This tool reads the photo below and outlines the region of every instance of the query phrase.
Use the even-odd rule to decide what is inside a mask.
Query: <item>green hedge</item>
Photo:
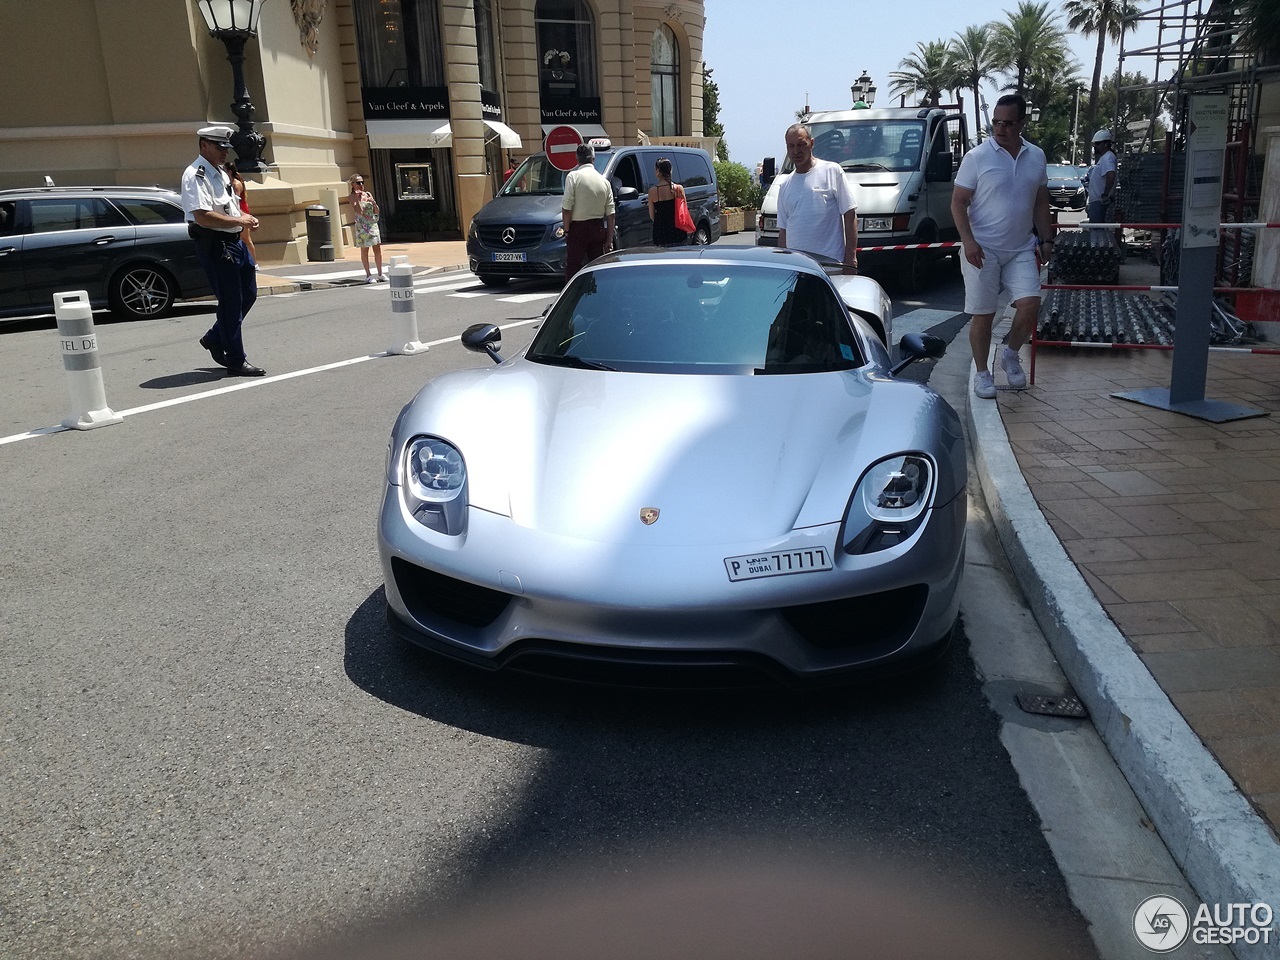
[[[763,195],[759,186],[753,182],[751,171],[741,164],[729,161],[714,163],[722,207],[746,207],[759,208]]]

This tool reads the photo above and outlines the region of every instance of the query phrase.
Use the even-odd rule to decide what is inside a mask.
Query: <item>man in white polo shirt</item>
[[[979,398],[992,399],[996,394],[994,379],[988,367],[994,317],[1001,288],[1007,289],[1016,312],[1006,346],[1001,348],[999,362],[1011,387],[1024,388],[1027,382],[1017,351],[1030,339],[1039,311],[1041,287],[1032,234],[1033,225],[1048,258],[1053,245],[1044,151],[1021,137],[1027,106],[1021,95],[1009,94],[997,100],[992,121],[993,135],[965,156],[955,178],[951,209],[963,246],[962,270],[965,284],[965,311],[971,314],[970,343],[976,370],[974,392]]]
[[[806,124],[793,124],[785,133],[788,154],[796,171],[783,183],[779,193],[777,214],[779,233],[778,246],[823,255],[857,268],[857,227],[856,206],[842,169],[838,164],[814,157],[812,136]]]

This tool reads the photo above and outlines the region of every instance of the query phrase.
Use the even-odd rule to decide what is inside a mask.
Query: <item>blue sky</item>
[[[851,106],[850,86],[865,68],[878,87],[876,105],[890,105],[888,75],[922,41],[949,39],[968,26],[1004,18],[1004,11],[1015,8],[1018,0],[898,0],[892,3],[874,3],[867,0],[705,0],[704,60],[720,90],[721,114],[732,159],[751,169],[766,154],[782,158],[784,132],[806,100],[813,109],[842,109]],[[1097,39],[1072,35],[1072,48],[1086,83],[1091,77]],[[1155,43],[1155,25],[1145,24],[1125,39],[1126,50]],[[1116,69],[1117,46],[1108,41],[1103,75]],[[1139,69],[1151,76],[1151,59],[1126,61],[1126,70]],[[1151,9],[1156,0],[1139,0],[1139,9]],[[994,103],[994,86],[987,93],[988,104]],[[972,109],[966,96],[966,113]]]

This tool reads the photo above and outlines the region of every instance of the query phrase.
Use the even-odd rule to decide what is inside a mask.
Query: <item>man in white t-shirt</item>
[[[838,164],[813,157],[813,138],[805,124],[794,124],[785,133],[788,154],[795,171],[782,185],[778,199],[778,246],[824,255],[857,269],[857,227],[856,206],[842,169]]]
[[[1117,162],[1110,131],[1103,129],[1094,134],[1092,143],[1096,160],[1088,173],[1087,190],[1086,219],[1091,222],[1105,222],[1109,219],[1108,209],[1111,204],[1116,186],[1117,172]]]
[[[1045,155],[1041,149],[1021,138],[1026,114],[1026,101],[1012,93],[998,99],[992,119],[993,135],[965,156],[955,178],[951,211],[964,248],[961,264],[965,287],[965,311],[971,314],[970,343],[976,370],[973,392],[980,398],[993,399],[997,392],[988,366],[994,317],[1001,288],[1007,290],[1016,312],[1006,345],[1001,349],[999,362],[1011,387],[1022,389],[1027,383],[1017,350],[1030,339],[1039,311],[1041,287],[1033,240],[1033,227],[1047,256],[1053,247]]]

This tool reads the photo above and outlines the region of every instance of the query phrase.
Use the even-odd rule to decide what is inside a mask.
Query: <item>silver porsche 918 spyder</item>
[[[913,360],[941,356],[943,341],[920,335],[904,336],[896,368],[886,348],[891,301],[869,277],[830,275],[810,256],[784,250],[693,247],[606,255],[575,276],[548,311],[526,351],[503,361],[498,326],[477,324],[462,336],[469,349],[487,351],[499,365],[447,373],[426,384],[398,416],[391,436],[378,534],[390,626],[413,643],[477,666],[612,678],[715,670],[734,682],[762,675],[785,681],[840,679],[868,668],[925,663],[946,648],[957,616],[966,524],[966,460],[960,424],[954,410],[928,386],[895,375]]]

